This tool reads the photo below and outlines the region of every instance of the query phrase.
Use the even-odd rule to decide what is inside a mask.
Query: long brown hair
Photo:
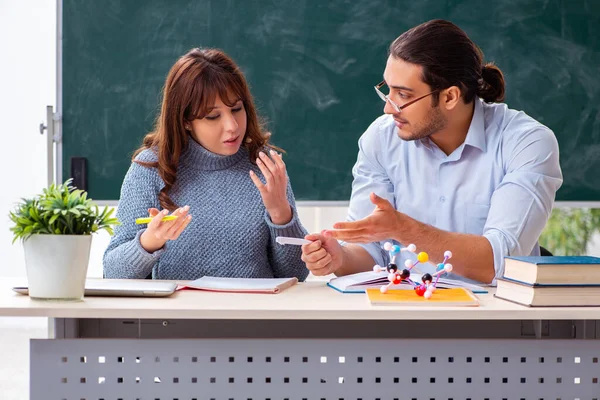
[[[176,181],[177,169],[182,152],[187,148],[190,137],[189,133],[185,128],[185,123],[204,118],[209,108],[213,106],[217,95],[226,104],[231,107],[235,104],[229,104],[228,94],[232,94],[243,102],[247,117],[247,127],[242,144],[249,152],[250,160],[254,163],[260,152],[264,147],[282,150],[268,143],[270,135],[260,122],[245,78],[236,63],[221,50],[194,48],[178,59],[169,72],[164,86],[161,110],[156,120],[154,130],[145,136],[142,146],[133,154],[133,161],[143,166],[156,168],[165,185],[159,194],[160,205],[165,209],[173,211],[178,207],[171,199],[168,193]],[[143,162],[134,158],[145,149],[152,149],[158,155],[158,162]]]
[[[389,53],[394,57],[423,67],[423,81],[434,90],[456,86],[460,88],[465,103],[470,103],[476,95],[486,102],[500,102],[504,100],[505,90],[504,76],[499,68],[492,63],[483,63],[483,54],[481,50],[467,35],[464,31],[454,24],[448,21],[438,19],[426,22],[407,31],[400,36],[390,45]],[[433,95],[434,105],[437,105],[439,93]]]

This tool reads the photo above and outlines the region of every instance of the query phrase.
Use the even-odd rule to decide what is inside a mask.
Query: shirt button
[[[445,197],[444,196],[440,196],[439,201],[442,203],[446,202],[445,201]]]

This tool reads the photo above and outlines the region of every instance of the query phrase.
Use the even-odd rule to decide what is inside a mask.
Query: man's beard
[[[428,137],[437,132],[443,129],[447,126],[447,120],[439,109],[438,107],[432,107],[432,110],[427,120],[416,125],[412,125],[408,130],[399,131],[400,138],[406,141],[412,141],[422,139]]]

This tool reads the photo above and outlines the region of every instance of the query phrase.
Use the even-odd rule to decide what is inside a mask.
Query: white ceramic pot
[[[82,300],[83,298],[89,260],[92,236],[86,235],[35,234],[23,242],[29,293],[30,297],[40,299]]]

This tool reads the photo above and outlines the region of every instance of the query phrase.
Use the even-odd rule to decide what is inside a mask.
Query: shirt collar
[[[474,113],[467,134],[464,144],[470,146],[475,147],[485,152],[486,150],[486,137],[485,132],[484,111],[483,107],[482,100],[476,97],[474,102],[475,104]]]
[[[467,145],[477,148],[485,152],[486,150],[486,140],[485,127],[484,108],[481,99],[475,97],[474,104],[474,112],[464,143],[459,147],[463,148]],[[429,150],[433,150],[432,146],[433,146],[429,138],[425,138],[423,139],[415,140],[414,143],[417,148],[422,146],[428,148]]]

